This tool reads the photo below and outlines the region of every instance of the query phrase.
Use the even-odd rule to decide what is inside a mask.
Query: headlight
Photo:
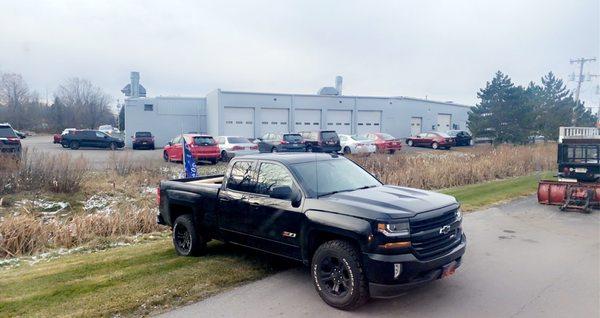
[[[462,219],[462,214],[460,210],[457,210],[456,215],[456,219],[457,221],[461,221]]]
[[[399,236],[406,235],[410,234],[409,223],[407,222],[400,222],[398,223],[379,223],[378,226],[378,231],[382,233],[387,236]]]

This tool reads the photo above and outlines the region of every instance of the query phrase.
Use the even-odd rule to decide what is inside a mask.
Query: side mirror
[[[172,146],[173,144],[170,140],[167,144],[168,146]]]
[[[271,190],[270,197],[273,198],[285,200],[290,200],[292,196],[292,191],[291,187],[287,186],[277,186],[279,187],[275,187]]]
[[[284,200],[290,200],[293,207],[299,207],[301,202],[302,197],[300,192],[297,190],[293,190],[291,187],[287,186],[280,186],[272,189],[271,194],[270,192],[270,197],[273,198]]]

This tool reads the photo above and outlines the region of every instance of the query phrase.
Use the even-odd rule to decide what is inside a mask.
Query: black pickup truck
[[[438,193],[403,187],[384,185],[369,173],[350,160],[334,154],[304,153],[278,153],[236,157],[230,162],[225,175],[165,181],[160,183],[158,223],[171,226],[173,230],[173,243],[178,254],[186,256],[203,254],[208,241],[215,239],[263,251],[299,261],[309,266],[315,288],[323,300],[331,306],[348,310],[358,307],[370,297],[385,298],[397,296],[408,288],[450,275],[459,266],[466,247],[466,239],[461,226],[462,217],[456,198]]]

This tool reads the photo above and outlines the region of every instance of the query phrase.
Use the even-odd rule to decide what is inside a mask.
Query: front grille
[[[441,213],[437,212],[432,212],[415,217],[410,223],[412,247],[415,254],[419,259],[426,259],[435,257],[443,254],[451,250],[461,243],[462,233],[458,222],[456,222],[456,209]],[[450,231],[445,234],[440,233],[440,229],[447,225],[451,227]]]

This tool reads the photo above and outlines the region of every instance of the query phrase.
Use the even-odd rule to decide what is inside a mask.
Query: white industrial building
[[[232,135],[250,137],[259,137],[268,132],[295,132],[324,129],[331,130],[346,134],[358,134],[370,132],[386,132],[401,139],[425,131],[446,131],[452,129],[466,129],[466,124],[471,106],[406,97],[385,97],[349,96],[341,94],[341,77],[336,77],[336,87],[324,87],[316,94],[288,94],[227,91],[218,89],[208,93],[206,97],[145,97],[145,90],[139,83],[139,73],[132,72],[132,81],[122,90],[128,97],[125,101],[125,128],[128,135],[132,135],[137,131],[150,131],[155,135],[157,147],[162,146],[179,133],[198,132],[214,135]]]

